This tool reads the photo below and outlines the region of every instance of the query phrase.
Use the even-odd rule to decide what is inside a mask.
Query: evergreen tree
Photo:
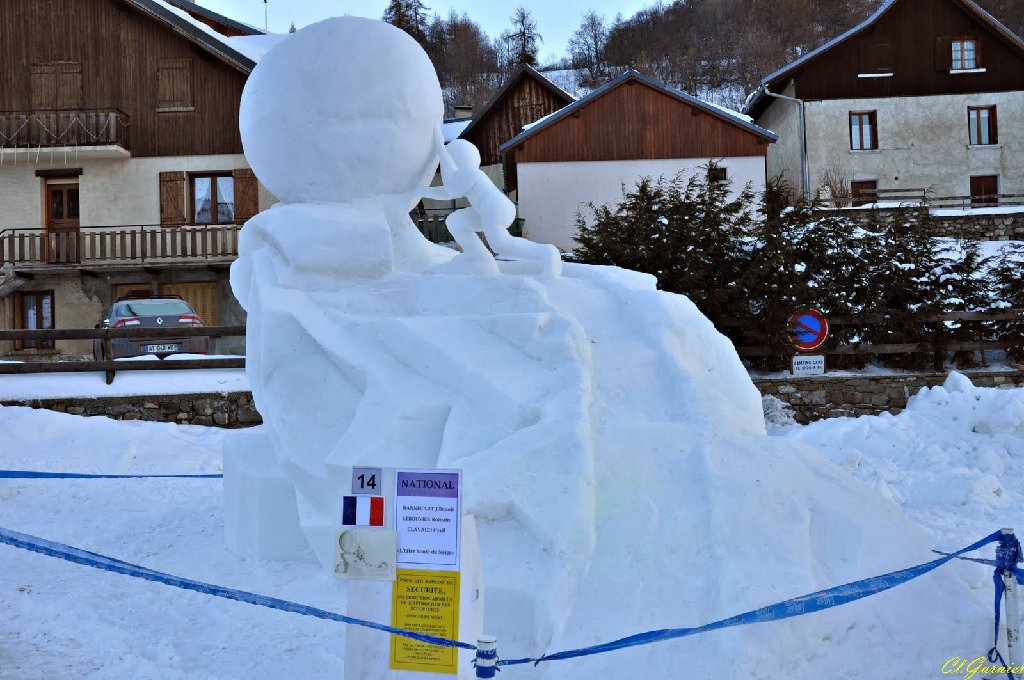
[[[519,5],[511,18],[512,27],[502,33],[499,39],[499,49],[503,57],[505,70],[510,71],[522,64],[537,66],[539,46],[543,39],[538,31],[537,25],[529,10]]]
[[[888,216],[880,217],[881,223],[874,225],[874,231],[879,234],[881,247],[870,273],[870,286],[879,293],[864,311],[887,316],[885,323],[867,325],[863,338],[873,344],[931,344],[934,349],[933,368],[943,370],[944,347],[946,343],[943,324],[923,320],[942,311],[938,258],[930,230],[931,222],[927,207],[896,209]],[[920,369],[929,367],[925,353],[880,355],[879,361],[901,368]]]
[[[426,39],[427,25],[427,9],[420,0],[391,0],[383,13],[382,20],[405,31],[426,49],[428,44]]]
[[[991,269],[995,300],[992,306],[1019,310],[1024,310],[1024,245],[1016,243],[1001,248]],[[1024,319],[1017,319],[1000,323],[1000,339],[1007,340],[1011,343],[1007,351],[1008,356],[1015,361],[1024,362]]]
[[[946,246],[942,252],[938,271],[942,310],[947,313],[970,312],[989,309],[990,301],[986,272],[990,264],[990,258],[982,257],[978,241],[972,239],[953,242],[949,239],[943,239]],[[944,322],[943,334],[954,342],[976,342],[985,339],[986,329],[977,322],[968,322],[954,319]],[[956,351],[951,359],[958,368],[972,367],[978,364],[975,353],[971,351]]]

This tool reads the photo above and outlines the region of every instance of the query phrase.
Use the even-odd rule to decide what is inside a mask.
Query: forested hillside
[[[881,5],[883,0],[678,0],[656,3],[632,16],[609,17],[592,10],[586,13],[569,43],[568,52],[556,63],[538,64],[539,47],[543,39],[543,30],[524,7],[510,7],[509,27],[497,37],[488,36],[468,14],[430,15],[422,0],[392,0],[382,19],[407,31],[422,44],[436,65],[444,88],[449,115],[457,104],[481,107],[514,68],[523,62],[541,68],[576,69],[582,86],[595,87],[628,68],[635,68],[676,87],[718,103],[736,108],[764,76],[860,23]],[[976,0],[979,4],[1019,35],[1024,34],[1024,0]]]

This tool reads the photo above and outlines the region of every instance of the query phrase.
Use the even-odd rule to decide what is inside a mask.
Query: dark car
[[[188,329],[204,326],[204,321],[189,303],[179,296],[169,296],[130,297],[120,298],[112,304],[106,316],[95,328],[173,328]],[[110,342],[111,354],[107,356],[101,339],[94,340],[94,357],[98,360],[116,359],[153,354],[162,359],[171,354],[180,353],[208,354],[209,350],[209,337],[183,335],[179,337],[131,338],[112,338]]]

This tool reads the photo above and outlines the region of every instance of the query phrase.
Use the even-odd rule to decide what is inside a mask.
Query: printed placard
[[[436,636],[451,640],[457,639],[458,631],[460,576],[458,572],[423,570],[397,569],[393,591],[392,606],[392,626]],[[416,641],[402,636],[391,635],[390,668],[394,670],[431,672],[456,675],[458,670],[458,652],[456,648],[439,646]]]
[[[432,568],[458,571],[460,563],[461,471],[437,470],[396,470],[395,526],[398,534],[397,550],[397,565],[401,568]]]
[[[826,372],[826,357],[823,355],[794,355],[792,361],[792,374],[795,376],[811,376],[824,375]]]
[[[352,470],[352,480],[351,493],[354,495],[383,495],[383,469],[371,467],[354,467]]]

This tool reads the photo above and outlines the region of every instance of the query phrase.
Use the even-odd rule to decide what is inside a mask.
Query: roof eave
[[[525,141],[542,130],[547,128],[569,115],[574,111],[585,106],[615,88],[630,80],[636,80],[676,98],[678,100],[693,106],[730,124],[734,125],[760,137],[771,143],[777,142],[779,138],[777,134],[754,124],[728,115],[723,111],[707,104],[699,99],[669,87],[634,70],[629,70],[582,98],[568,105],[541,123],[522,132],[498,147],[503,152]]]
[[[166,25],[174,31],[188,40],[204,49],[234,68],[247,75],[255,68],[255,62],[208,33],[199,29],[150,0],[122,0]]]
[[[479,114],[474,116],[471,123],[459,136],[464,139],[484,119],[507,92],[527,73],[532,74],[540,83],[555,95],[564,99],[569,103],[573,102],[575,98],[562,90],[529,65],[522,64],[503,86],[499,90],[485,105]]]

